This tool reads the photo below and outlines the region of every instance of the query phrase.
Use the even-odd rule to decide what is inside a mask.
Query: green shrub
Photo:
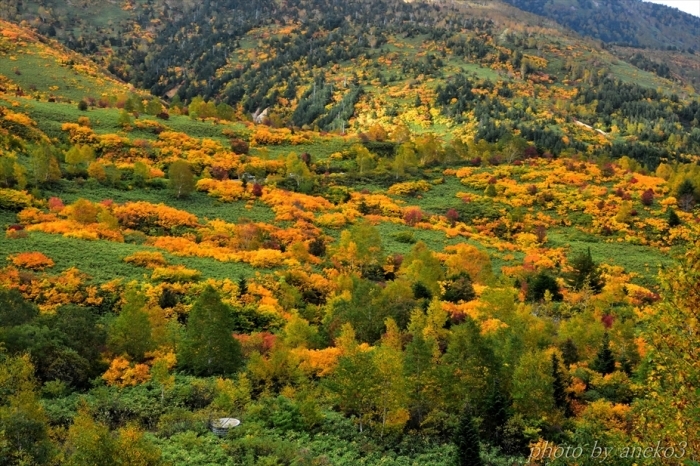
[[[413,232],[409,231],[403,231],[392,234],[391,236],[394,240],[400,243],[409,244],[413,244],[417,242],[413,234]]]

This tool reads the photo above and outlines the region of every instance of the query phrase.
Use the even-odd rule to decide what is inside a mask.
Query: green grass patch
[[[61,139],[65,138],[66,134],[60,127],[67,122],[76,122],[80,116],[89,117],[93,131],[97,134],[119,133],[131,139],[145,139],[154,140],[158,138],[155,133],[141,130],[137,128],[125,134],[117,123],[122,110],[115,108],[92,108],[85,112],[78,110],[77,104],[39,101],[31,101],[22,107],[37,122],[37,126],[50,137]],[[245,128],[241,123],[216,123],[209,121],[194,120],[186,116],[172,115],[169,120],[157,120],[154,116],[142,115],[140,120],[153,120],[157,121],[170,130],[185,133],[191,137],[200,138],[208,138],[216,140],[227,146],[229,138],[223,135],[224,129],[241,130]]]
[[[552,247],[569,247],[571,257],[590,248],[594,261],[624,267],[625,271],[638,274],[631,282],[647,286],[653,286],[658,284],[657,276],[660,267],[669,267],[676,264],[675,260],[657,249],[648,246],[636,245],[625,242],[619,242],[607,243],[601,238],[585,233],[573,228],[550,230],[547,235],[548,239],[548,245]]]
[[[151,270],[125,263],[124,258],[138,251],[158,249],[140,245],[103,241],[89,241],[38,232],[30,232],[27,238],[11,240],[3,239],[0,248],[0,256],[3,260],[9,255],[23,252],[40,251],[55,261],[55,267],[49,270],[55,273],[74,267],[87,274],[96,282],[103,283],[118,278],[128,281],[133,280],[144,280],[151,276]],[[207,258],[179,257],[164,253],[164,255],[172,265],[179,265],[198,270],[202,273],[202,278],[222,279],[227,278],[235,279],[240,276],[252,276],[256,270],[244,263],[226,263]]]
[[[57,196],[67,204],[72,203],[81,198],[87,199],[94,202],[110,199],[117,203],[144,201],[156,204],[161,203],[195,214],[202,222],[206,219],[220,219],[232,223],[238,223],[242,217],[255,221],[271,223],[274,219],[274,212],[266,205],[259,201],[254,202],[252,209],[246,209],[244,202],[223,203],[202,192],[194,192],[186,199],[176,199],[168,189],[148,189],[121,190],[114,188],[103,186],[87,188],[80,188],[74,182],[63,181],[60,187],[43,192],[46,197]]]
[[[456,197],[457,193],[466,191],[465,187],[456,177],[444,177],[444,183],[440,184],[431,184],[431,189],[420,197],[393,196],[394,198],[402,200],[408,205],[412,205],[419,206],[424,212],[432,214],[444,215],[451,208],[456,207],[463,202]],[[443,176],[437,171],[433,179],[441,178]]]
[[[28,93],[39,92],[50,94],[77,101],[88,95],[98,97],[103,94],[109,95],[124,92],[126,88],[109,79],[89,76],[82,74],[68,65],[59,63],[54,55],[41,50],[49,46],[30,45],[10,53],[14,60],[4,57],[0,58],[0,73],[9,77]]]

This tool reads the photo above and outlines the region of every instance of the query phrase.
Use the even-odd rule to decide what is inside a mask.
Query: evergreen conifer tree
[[[578,349],[571,338],[569,338],[563,342],[561,346],[563,361],[566,366],[569,366],[574,363],[579,361]]]
[[[668,220],[668,226],[671,228],[681,225],[681,220],[677,214],[673,209],[669,209]]]
[[[476,295],[470,276],[465,272],[463,272],[458,275],[451,277],[448,281],[444,282],[444,287],[443,300],[446,301],[456,303],[462,301],[466,302],[475,299]]]
[[[484,416],[481,426],[482,437],[493,446],[502,447],[504,442],[504,432],[510,416],[510,400],[498,380],[495,380],[490,394],[486,401]]]
[[[465,406],[461,415],[460,421],[455,433],[454,442],[457,448],[457,466],[482,466],[483,462],[480,456],[480,448],[478,432],[469,406]]]
[[[533,277],[528,278],[527,282],[528,286],[528,290],[527,297],[530,302],[541,302],[545,297],[548,290],[551,294],[552,301],[558,302],[563,300],[563,296],[560,291],[556,278],[544,271],[541,271]]]
[[[692,181],[686,178],[680,185],[677,190],[678,205],[683,211],[688,212],[692,211],[695,205],[696,201],[696,192],[695,187]]]
[[[225,375],[234,373],[242,365],[242,350],[239,342],[233,338],[232,332],[235,325],[232,312],[227,305],[223,303],[217,291],[208,285],[190,310],[185,336],[179,348],[178,360],[182,367],[199,376]]]
[[[238,294],[239,298],[247,293],[248,291],[247,281],[245,277],[241,276],[240,275],[238,282],[238,289],[239,287]]]
[[[564,411],[565,415],[570,416],[570,409],[567,398],[566,391],[566,387],[564,377],[560,367],[560,361],[557,355],[553,352],[552,357],[552,366],[553,388],[553,392],[555,404],[556,407]]]
[[[568,278],[568,283],[574,290],[580,290],[587,286],[596,293],[602,291],[604,284],[598,265],[594,262],[589,247],[586,253],[582,253],[573,259],[572,263],[573,271]]]
[[[615,371],[615,359],[609,344],[609,334],[605,332],[601,346],[591,367],[598,372],[604,375],[610,374]]]

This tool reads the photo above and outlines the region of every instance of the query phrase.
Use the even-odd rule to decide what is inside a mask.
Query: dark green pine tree
[[[565,377],[560,368],[560,361],[557,355],[552,353],[552,359],[553,394],[556,407],[564,412],[567,417],[571,414],[566,392]]]
[[[559,302],[563,300],[563,296],[559,289],[559,285],[554,277],[544,271],[540,271],[536,276],[528,278],[527,299],[532,302],[541,302],[545,297],[546,291],[551,292],[552,301]]]
[[[676,198],[677,196],[679,207],[684,211],[688,212],[692,211],[696,203],[696,192],[695,187],[691,180],[685,179],[678,188]]]
[[[179,349],[178,360],[183,368],[198,376],[226,375],[233,374],[241,367],[243,358],[240,344],[232,335],[235,323],[231,309],[223,303],[217,291],[208,286],[197,300],[190,311],[185,335]]]
[[[591,367],[596,371],[604,375],[609,374],[615,371],[615,358],[609,344],[610,343],[609,334],[605,332],[601,346]]]
[[[364,199],[362,199],[359,205],[358,210],[362,215],[368,215],[371,211],[371,210],[367,204],[365,203]]]
[[[586,253],[582,253],[575,257],[572,262],[573,271],[569,276],[567,280],[568,284],[575,290],[579,290],[583,288],[587,285],[596,293],[602,291],[604,284],[599,267],[593,260],[589,247]]]
[[[457,448],[457,466],[482,466],[483,462],[480,455],[479,435],[469,406],[465,406],[461,415],[460,421],[455,433],[454,442]]]
[[[483,420],[480,427],[481,427],[482,438],[493,446],[503,447],[504,439],[504,432],[509,419],[510,400],[506,393],[502,390],[502,386],[498,380],[494,380],[494,384],[485,404],[485,410]]]
[[[619,357],[619,361],[622,371],[624,372],[630,377],[632,376],[634,367],[632,362],[629,356],[625,353]]]
[[[668,226],[671,228],[681,225],[681,219],[673,209],[669,209],[668,220]]]
[[[239,298],[246,294],[247,294],[248,290],[247,281],[245,277],[241,276],[240,275],[238,282],[238,296]]]
[[[682,197],[688,195],[695,196],[695,187],[692,181],[686,178],[679,186],[677,190],[677,197]]]
[[[567,367],[579,361],[579,357],[578,350],[572,339],[569,338],[561,344],[561,348],[563,360],[564,363]]]

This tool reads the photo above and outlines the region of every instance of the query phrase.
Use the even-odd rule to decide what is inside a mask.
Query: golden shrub
[[[53,260],[40,252],[26,252],[13,255],[7,258],[17,267],[33,270],[43,270],[54,266],[55,264]]]
[[[187,283],[197,281],[201,278],[201,273],[197,270],[187,268],[181,265],[176,266],[160,267],[155,268],[150,279],[156,282],[181,283]]]
[[[133,264],[138,266],[150,268],[161,267],[166,266],[168,263],[162,253],[154,251],[139,251],[124,258],[124,262]]]
[[[145,229],[159,227],[169,230],[176,227],[194,227],[198,225],[198,220],[196,216],[187,212],[176,209],[163,204],[153,204],[143,201],[129,202],[121,206],[117,206],[114,210],[114,215],[118,218],[121,225],[127,228],[136,229]]]

